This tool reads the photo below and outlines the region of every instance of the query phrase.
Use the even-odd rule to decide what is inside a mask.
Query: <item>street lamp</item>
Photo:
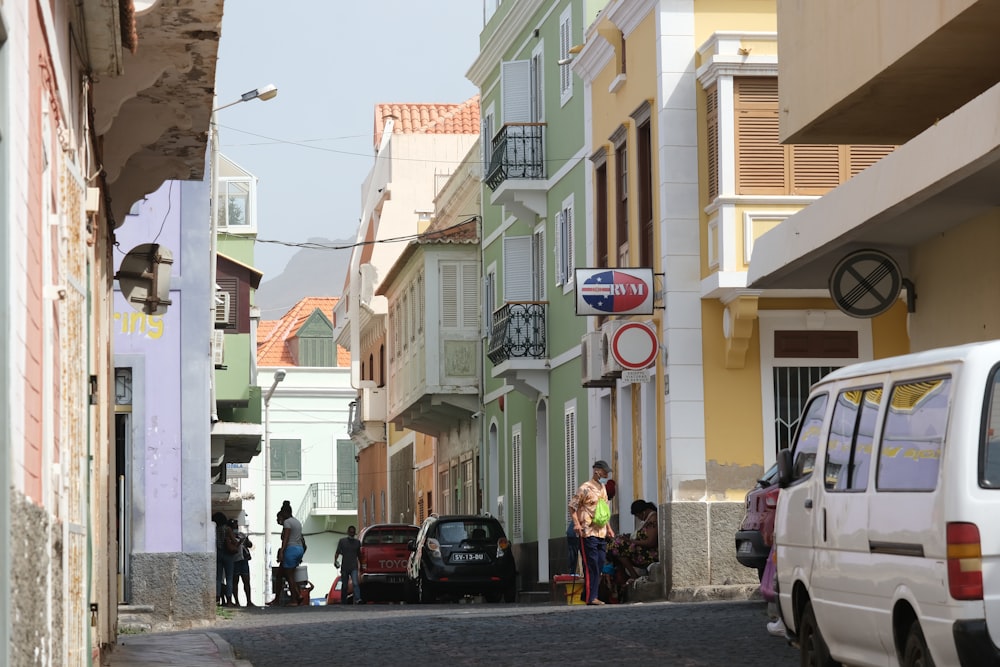
[[[272,383],[263,396],[264,410],[264,446],[263,450],[264,464],[264,515],[263,519],[264,541],[264,549],[265,557],[263,582],[264,601],[267,602],[267,592],[269,588],[269,578],[271,563],[271,518],[270,481],[271,472],[269,404],[278,384],[286,378],[286,369],[277,369],[274,374]]]
[[[272,84],[243,93],[240,98],[231,102],[213,109],[213,113],[237,104],[250,101],[254,99],[258,99],[265,101],[272,99],[277,95],[278,91],[277,87]]]

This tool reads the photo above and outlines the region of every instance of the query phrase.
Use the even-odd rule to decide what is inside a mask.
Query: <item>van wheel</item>
[[[905,645],[902,663],[903,667],[934,667],[935,664],[928,649],[927,644],[918,621],[914,621],[910,628]]]
[[[833,660],[830,656],[829,651],[823,639],[812,608],[811,602],[807,602],[799,622],[800,663],[801,667],[840,667],[839,663]]]
[[[429,581],[421,574],[418,579],[417,588],[417,596],[420,603],[425,604],[431,603],[435,601],[435,596]]]

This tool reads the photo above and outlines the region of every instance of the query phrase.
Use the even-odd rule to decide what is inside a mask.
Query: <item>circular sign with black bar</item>
[[[883,252],[875,250],[861,250],[848,255],[838,262],[830,276],[829,287],[832,298],[839,309],[850,316],[858,318],[871,318],[887,311],[898,299],[902,286],[902,276],[898,265],[892,257]]]

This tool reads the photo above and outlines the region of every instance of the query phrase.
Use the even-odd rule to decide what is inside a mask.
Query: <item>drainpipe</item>
[[[211,328],[209,337],[210,345],[214,335],[216,298],[217,268],[218,172],[218,132],[216,122],[216,115],[214,110],[211,115],[210,150],[210,292],[211,315],[209,320]],[[213,362],[211,366],[210,379],[210,424],[214,424],[219,421],[216,397],[216,373]],[[212,349],[208,357],[212,358]]]

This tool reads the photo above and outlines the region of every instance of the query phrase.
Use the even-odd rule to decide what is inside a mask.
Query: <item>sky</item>
[[[266,281],[281,272],[297,248],[262,242],[266,239],[298,244],[318,237],[332,240],[355,239],[361,212],[361,186],[373,164],[374,107],[380,102],[461,103],[478,92],[465,75],[478,55],[483,15],[482,0],[301,0],[292,4],[270,0],[228,0],[225,5],[216,76],[216,106],[230,103],[248,91],[270,84],[277,86],[278,96],[268,101],[252,100],[217,112],[221,152],[258,178],[258,243],[255,250],[256,264]]]

